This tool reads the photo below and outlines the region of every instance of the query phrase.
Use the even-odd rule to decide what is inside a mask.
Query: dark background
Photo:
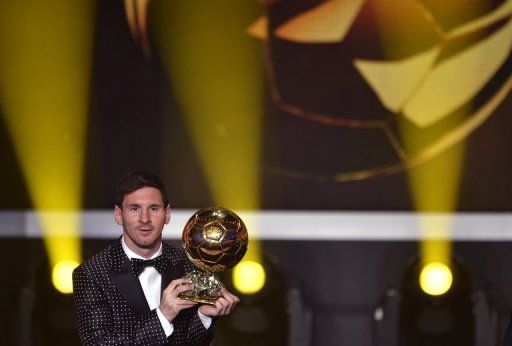
[[[382,58],[382,47],[371,23],[373,1],[368,1],[343,43],[304,45],[270,37],[266,44],[276,76],[276,85],[267,84],[263,122],[260,193],[262,209],[368,211],[415,211],[407,170],[391,174],[380,174],[368,179],[340,182],[332,178],[334,174],[400,162],[379,131],[327,126],[292,116],[275,101],[280,101],[328,114],[337,119],[356,117],[363,120],[386,119],[389,115],[370,90],[348,65],[354,57]],[[83,205],[85,209],[111,209],[113,188],[120,174],[128,170],[145,169],[158,173],[167,183],[173,207],[194,209],[215,203],[174,91],[172,81],[154,44],[152,59],[147,59],[131,37],[123,10],[123,0],[98,1],[90,102],[89,106]],[[406,271],[418,257],[418,243],[409,241],[333,241],[263,240],[262,249],[270,274],[266,290],[257,297],[244,297],[237,316],[220,321],[217,344],[290,344],[302,335],[304,345],[382,345],[396,329],[389,319],[397,318],[396,310],[386,321],[392,327],[374,322],[374,310],[384,304],[387,289],[400,289]],[[41,239],[28,239],[20,232],[20,237],[0,239],[0,252],[4,270],[4,283],[0,289],[0,344],[73,344],[76,340],[71,299],[54,291],[49,281],[47,258]],[[509,94],[487,121],[465,139],[465,153],[454,212],[487,212],[508,213],[512,212],[512,157],[511,122],[512,98]],[[492,317],[475,308],[481,338],[480,345],[494,346],[501,340],[512,304],[512,280],[509,274],[512,266],[512,246],[504,234],[504,241],[459,241],[454,243],[454,255],[469,274],[475,305],[481,291],[487,298]],[[5,123],[0,120],[0,192],[0,208],[9,211],[33,209],[29,193]],[[321,3],[317,1],[270,1],[267,7],[271,28],[275,28],[292,16]],[[478,108],[511,75],[512,59],[510,55],[499,72],[466,107]],[[83,239],[83,250],[85,259],[101,249],[112,240]],[[441,12],[438,19],[448,26],[452,17]],[[274,87],[280,88],[282,99],[276,100],[271,96]],[[492,9],[502,1],[485,2]],[[422,1],[425,5],[435,8],[435,1]],[[396,118],[390,127],[397,132]],[[286,174],[290,169],[301,174]],[[396,308],[400,303],[390,302]]]

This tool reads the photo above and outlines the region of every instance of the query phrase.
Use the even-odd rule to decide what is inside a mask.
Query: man
[[[222,295],[214,305],[197,305],[197,303],[179,299],[177,295],[192,288],[191,284],[183,277],[185,273],[191,271],[193,267],[181,251],[162,241],[162,229],[170,221],[170,206],[163,182],[156,176],[147,172],[135,172],[124,176],[117,185],[114,215],[116,222],[123,227],[123,235],[116,243],[108,247],[75,269],[73,275],[74,297],[76,306],[78,330],[82,343],[87,345],[108,344],[158,345],[162,344],[177,345],[208,345],[213,337],[216,317],[230,313],[240,299],[223,288]]]

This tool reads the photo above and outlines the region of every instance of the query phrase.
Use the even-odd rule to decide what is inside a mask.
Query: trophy
[[[192,290],[180,294],[179,298],[206,304],[214,305],[215,301],[221,296],[221,289],[223,285],[214,273],[223,271],[233,267],[242,259],[246,252],[248,243],[248,234],[244,223],[235,213],[227,209],[219,207],[207,207],[196,212],[188,221],[183,229],[182,243],[185,254],[197,269],[185,275],[185,276],[193,286]]]

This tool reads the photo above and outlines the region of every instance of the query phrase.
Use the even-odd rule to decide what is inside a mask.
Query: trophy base
[[[215,303],[218,298],[214,297],[203,296],[195,295],[187,295],[183,293],[182,293],[178,295],[178,299],[193,301],[199,303],[211,305],[215,305]]]
[[[214,305],[217,299],[222,296],[221,291],[223,285],[213,273],[196,270],[188,273],[185,276],[193,286],[192,290],[183,292],[178,295],[178,298],[204,304]]]

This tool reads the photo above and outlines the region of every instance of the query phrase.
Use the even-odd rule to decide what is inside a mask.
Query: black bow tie
[[[162,275],[167,269],[168,263],[168,259],[161,255],[153,259],[147,260],[137,259],[135,258],[131,259],[131,264],[134,275],[138,277],[141,274],[145,267],[151,266],[155,268]]]

